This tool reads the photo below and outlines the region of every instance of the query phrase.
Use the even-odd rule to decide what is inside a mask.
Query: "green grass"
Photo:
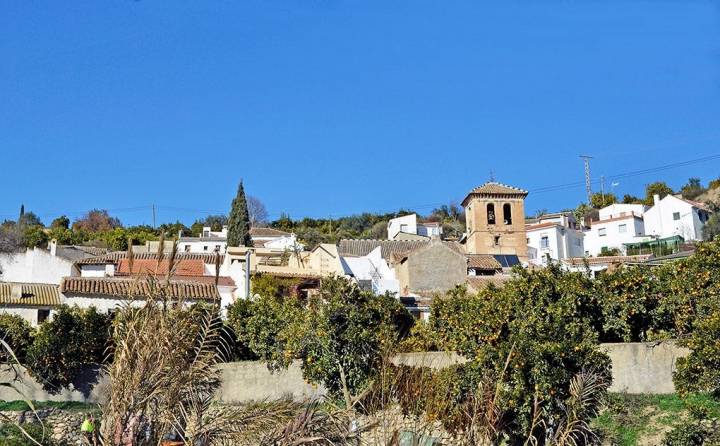
[[[50,408],[54,408],[72,411],[87,411],[98,410],[96,405],[79,402],[65,402],[43,401],[33,401],[33,404],[36,410]],[[14,401],[0,401],[0,411],[19,411],[30,410],[30,408],[26,402],[21,400]]]
[[[665,432],[676,426],[689,416],[691,410],[695,411],[699,410],[708,414],[711,418],[720,417],[720,402],[707,394],[694,394],[689,396],[684,400],[674,394],[666,395],[644,395],[610,394],[604,411],[593,421],[593,425],[601,436],[611,444],[622,446],[635,446],[641,438],[651,435],[660,436]]]

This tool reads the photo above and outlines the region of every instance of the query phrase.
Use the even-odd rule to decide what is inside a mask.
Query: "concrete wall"
[[[402,266],[407,266],[407,277],[405,277],[403,267],[398,270],[402,272],[398,276],[402,293],[407,285],[411,292],[428,291],[442,291],[450,289],[459,284],[464,283],[467,277],[467,260],[463,256],[439,241],[432,241],[430,244],[412,252]]]
[[[602,344],[602,348],[607,352],[612,361],[612,368],[613,382],[609,391],[613,392],[666,394],[675,392],[672,375],[675,370],[675,362],[677,358],[684,357],[691,352],[687,349],[679,346],[673,341],[652,343],[616,343]]]
[[[612,361],[613,384],[609,390],[613,392],[665,394],[674,392],[672,374],[675,369],[675,360],[688,354],[689,350],[679,347],[673,341],[657,343],[638,343],[602,344],[602,348],[607,351]],[[243,403],[255,400],[275,399],[287,396],[297,399],[307,398],[324,394],[326,389],[304,382],[299,361],[294,362],[287,370],[271,373],[261,361],[246,361],[221,365],[223,383],[218,399],[227,403]],[[25,372],[21,370],[21,380],[15,384],[25,397],[12,388],[0,386],[0,400],[8,401],[26,398],[38,401],[79,401],[93,403],[100,402],[101,396],[107,394],[108,380],[102,376],[86,379],[83,391],[65,390],[57,396],[46,392]],[[422,352],[399,354],[392,360],[396,365],[423,366],[439,369],[467,361],[463,357],[453,352]],[[0,375],[0,380],[4,381],[10,378],[9,374]]]

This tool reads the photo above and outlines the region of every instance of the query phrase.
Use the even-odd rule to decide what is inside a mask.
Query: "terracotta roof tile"
[[[528,191],[522,189],[496,182],[487,182],[470,191],[462,203],[464,207],[470,198],[474,196],[486,197],[493,196],[508,196],[525,198],[528,194]]]
[[[381,255],[386,260],[390,260],[393,255],[405,253],[426,245],[431,242],[427,240],[391,240],[357,239],[342,239],[338,245],[338,251],[341,256],[359,257],[368,255],[372,251],[379,246],[381,247]]]
[[[92,257],[76,261],[74,265],[107,264],[117,264],[123,259],[127,258],[127,251],[114,251],[102,256]],[[178,252],[176,255],[176,261],[183,260],[201,260],[206,264],[214,264],[216,260],[216,253],[190,253]],[[157,261],[157,253],[134,253],[134,261],[143,260],[153,260]],[[224,254],[220,254],[220,262],[224,262]],[[170,254],[164,253],[163,258],[167,258]]]
[[[164,275],[168,274],[169,260],[164,260],[159,261],[151,259],[139,259],[133,260],[132,271],[130,271],[129,259],[120,259],[116,274],[120,275],[141,274]],[[173,276],[203,276],[205,271],[205,261],[197,259],[180,259],[175,262]]]
[[[65,277],[60,286],[60,290],[64,294],[99,295],[129,298],[136,297],[146,297],[157,291],[157,288],[165,284],[161,281],[156,282],[145,280],[106,278]],[[167,297],[174,299],[193,300],[219,300],[220,298],[217,288],[211,283],[204,283],[196,281],[171,281],[167,289]]]
[[[484,255],[480,254],[478,255],[465,255],[468,259],[468,267],[471,268],[483,269],[492,270],[501,269],[502,265],[491,255]]]
[[[273,237],[290,236],[291,234],[287,232],[280,230],[272,228],[262,227],[252,227],[249,232],[251,237]]]
[[[469,276],[466,281],[468,286],[471,290],[478,291],[486,287],[491,284],[500,287],[512,277],[508,275],[493,275],[491,276]]]
[[[653,254],[642,254],[644,255],[620,256],[609,256],[587,257],[575,257],[563,259],[562,262],[566,264],[575,265],[584,265],[586,261],[588,265],[605,264],[615,264],[633,262],[640,262],[648,260]]]
[[[52,284],[0,282],[0,304],[6,305],[29,306],[57,306],[61,304],[59,290],[59,286]]]

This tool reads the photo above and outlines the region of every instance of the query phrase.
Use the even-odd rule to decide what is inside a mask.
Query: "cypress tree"
[[[251,246],[250,227],[250,222],[248,208],[242,180],[239,185],[236,197],[233,200],[230,214],[228,222],[228,235],[227,240],[228,246],[236,247],[237,246]]]

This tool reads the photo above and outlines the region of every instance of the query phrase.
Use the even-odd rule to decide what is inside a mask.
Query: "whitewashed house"
[[[709,218],[711,213],[708,207],[701,203],[688,200],[672,195],[668,195],[661,199],[655,194],[653,207],[646,211],[644,216],[646,235],[655,238],[668,238],[676,236],[682,237],[683,241],[691,241],[702,240],[703,227]]]
[[[22,317],[34,327],[47,320],[50,320],[56,308],[60,305],[62,301],[58,285],[45,283],[30,283],[0,282],[0,313],[12,314]]]
[[[419,240],[433,238],[438,238],[442,236],[442,224],[438,222],[418,222],[417,214],[411,214],[394,218],[388,221],[387,228],[387,234],[388,240]]]
[[[584,233],[584,243],[585,255],[590,256],[599,256],[604,251],[616,249],[625,254],[625,244],[634,243],[645,240],[645,226],[642,214],[637,214],[633,209],[627,209],[614,214],[604,208],[600,210],[600,220],[590,222],[590,228],[587,228]]]
[[[72,275],[75,261],[105,253],[107,250],[91,247],[57,245],[56,241],[52,239],[47,249],[37,247],[16,253],[6,253],[0,254],[0,282],[60,284],[62,277]]]
[[[400,290],[400,286],[395,274],[381,254],[381,247],[378,246],[365,256],[353,257],[349,256],[341,257],[342,263],[346,274],[354,278],[363,288],[371,290],[376,294],[383,294],[387,292],[398,297]]]
[[[528,252],[528,262],[535,265],[546,265],[551,261],[559,261],[567,258],[583,256],[585,252],[584,243],[584,234],[571,213],[555,213],[541,216],[525,226],[527,236]]]

